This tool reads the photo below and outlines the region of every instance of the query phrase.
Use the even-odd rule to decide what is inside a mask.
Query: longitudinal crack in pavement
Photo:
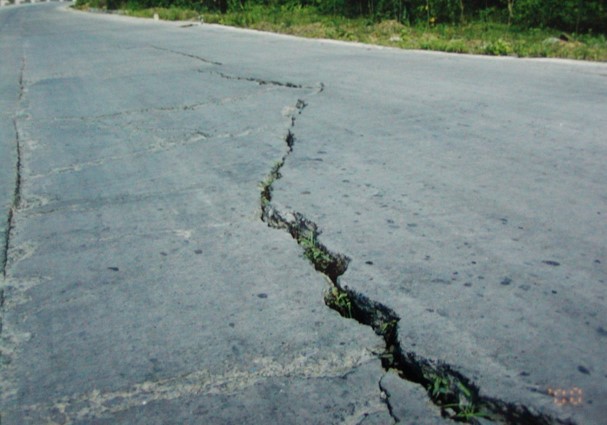
[[[272,192],[274,183],[282,177],[281,170],[293,151],[296,140],[293,130],[297,116],[301,114],[308,104],[304,100],[298,99],[285,140],[287,150],[280,160],[276,162],[261,185],[260,200],[261,220],[272,228],[286,230],[304,250],[304,256],[310,260],[316,270],[324,274],[331,283],[331,289],[325,293],[325,304],[339,313],[344,317],[353,319],[372,328],[376,334],[382,337],[385,343],[385,351],[379,355],[385,371],[395,370],[402,379],[423,386],[432,402],[439,408],[443,417],[459,422],[480,423],[476,418],[486,418],[499,423],[511,424],[548,425],[574,425],[572,421],[564,421],[534,411],[526,406],[480,395],[480,389],[468,378],[449,365],[420,357],[413,352],[404,352],[400,343],[399,332],[401,318],[390,308],[367,297],[351,289],[340,281],[340,277],[346,272],[350,259],[342,254],[332,252],[317,239],[320,234],[317,224],[309,220],[301,213],[280,211],[272,202]],[[391,416],[397,422],[401,421],[394,414],[394,409],[388,396],[384,400]],[[387,394],[380,381],[379,390]]]
[[[13,195],[13,200],[8,212],[4,244],[2,254],[2,260],[1,264],[2,270],[2,275],[5,279],[7,274],[8,255],[10,244],[11,234],[14,227],[14,219],[16,211],[19,207],[21,196],[21,148],[20,137],[16,119],[13,119],[13,123],[15,131],[16,151],[16,160],[15,187]],[[0,293],[4,290],[0,289]]]
[[[10,240],[14,225],[14,218],[16,211],[19,207],[21,199],[21,170],[22,166],[21,161],[22,156],[20,135],[16,115],[13,119],[13,124],[15,135],[16,154],[15,175],[15,186],[13,194],[13,200],[8,212],[5,234],[5,238],[2,250],[2,256],[0,264],[2,275],[6,279],[7,272],[8,254],[10,246]],[[25,56],[22,59],[19,80],[19,93],[17,106],[21,104],[25,90],[24,76],[26,61]],[[0,287],[0,299],[3,299],[3,289]]]
[[[12,202],[8,212],[5,232],[0,261],[1,273],[4,280],[7,277],[8,255],[11,243],[11,235],[14,229],[15,214],[20,205],[21,199],[21,176],[22,162],[21,139],[17,121],[18,110],[12,120],[15,134],[15,148],[16,152],[15,175],[15,184]],[[19,108],[25,92],[24,74],[26,63],[25,54],[22,58],[19,79],[19,92],[17,104],[17,109]],[[0,337],[2,336],[3,326],[3,309],[5,301],[5,289],[3,284],[0,288]],[[0,349],[0,360],[2,360],[3,353]]]

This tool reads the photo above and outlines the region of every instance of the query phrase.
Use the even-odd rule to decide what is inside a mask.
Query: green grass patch
[[[166,8],[162,7],[148,8],[141,9],[133,6],[129,7],[128,2],[126,7],[118,11],[121,15],[143,18],[152,18],[157,14],[160,20],[175,21],[187,21],[198,20],[201,16],[200,12],[195,10],[176,7],[172,7]],[[81,10],[89,10],[93,9],[100,10],[107,10],[107,0],[77,0],[74,6],[74,8]]]
[[[225,14],[211,13],[203,13],[204,22],[213,23],[314,38],[322,38],[351,41],[410,49],[432,50],[456,53],[527,57],[541,57],[564,58],[598,61],[607,61],[607,41],[605,35],[583,35],[569,34],[565,36],[559,31],[547,29],[537,29],[525,30],[505,24],[480,21],[459,25],[448,24],[407,26],[392,20],[377,22],[364,18],[350,19],[339,16],[330,16],[319,13],[314,7],[286,6],[272,8],[259,6],[252,6],[241,10],[229,12]]]
[[[320,38],[350,41],[409,49],[415,49],[474,54],[503,56],[564,58],[597,61],[607,61],[607,40],[604,34],[595,35],[564,34],[558,30],[544,29],[524,29],[497,22],[492,22],[487,18],[462,24],[423,24],[408,26],[392,20],[376,21],[365,18],[350,19],[342,16],[322,14],[315,7],[295,5],[270,6],[250,5],[222,14],[214,12],[202,12],[174,7],[168,8],[136,9],[127,5],[123,14],[140,17],[152,17],[156,12],[162,20],[194,20],[202,16],[205,22],[313,38]],[[77,0],[77,7],[84,8],[91,7],[103,9],[105,0]]]
[[[196,20],[200,17],[200,13],[194,10],[172,7],[170,8],[160,8],[138,9],[128,9],[124,10],[124,14],[128,16],[150,18],[157,14],[161,20],[174,21],[185,21]]]

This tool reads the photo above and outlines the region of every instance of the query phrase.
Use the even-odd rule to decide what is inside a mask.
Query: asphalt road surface
[[[607,413],[607,65],[580,62],[479,57],[417,52],[289,37],[205,25],[188,25],[76,12],[59,3],[0,8],[0,424],[443,424],[459,418],[482,424],[602,424]]]

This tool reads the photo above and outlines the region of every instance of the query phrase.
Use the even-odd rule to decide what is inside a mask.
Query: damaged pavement
[[[607,65],[472,57],[393,50],[309,40],[203,25],[183,28],[178,24],[74,12],[61,5],[34,5],[0,9],[0,191],[2,254],[0,345],[0,424],[228,424],[237,423],[314,424],[432,424],[455,423],[599,424],[607,410],[606,310],[607,238],[605,185]]]

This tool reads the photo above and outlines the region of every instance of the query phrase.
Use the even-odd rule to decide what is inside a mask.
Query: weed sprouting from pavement
[[[453,378],[455,377],[441,374],[428,373],[426,377],[428,384],[426,387],[431,398],[441,409],[442,415],[460,422],[472,422],[474,418],[489,417],[487,413],[481,411],[474,401],[475,397],[472,390],[467,387],[462,381]]]
[[[451,384],[448,378],[441,376],[437,375],[432,379],[431,394],[432,398],[436,400],[445,395],[449,393]]]
[[[276,180],[277,180],[281,177],[280,170],[283,165],[284,165],[284,161],[277,161],[273,166],[270,172],[262,182],[260,182],[260,187],[261,191],[260,195],[262,208],[268,205],[272,198],[272,186]]]
[[[332,308],[337,311],[343,316],[347,318],[352,318],[352,303],[347,292],[343,290],[340,290],[338,287],[334,286],[325,294],[325,301],[326,305]]]
[[[317,270],[322,271],[327,270],[332,261],[331,255],[318,243],[316,235],[314,231],[309,231],[299,237],[298,241],[304,250],[304,256],[314,265]]]

